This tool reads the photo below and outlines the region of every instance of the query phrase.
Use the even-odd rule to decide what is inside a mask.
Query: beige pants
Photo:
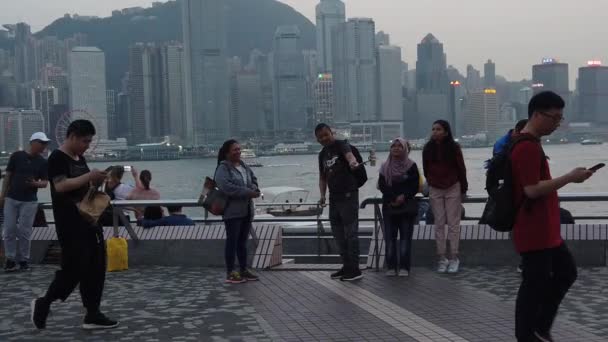
[[[448,189],[441,189],[430,187],[430,204],[434,215],[435,231],[435,235],[438,255],[442,256],[446,256],[446,233],[445,226],[448,225],[448,237],[450,244],[451,257],[456,258],[459,252],[460,226],[462,207],[461,183],[457,183]]]

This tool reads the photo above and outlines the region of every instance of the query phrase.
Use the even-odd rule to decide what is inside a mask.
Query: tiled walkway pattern
[[[55,266],[37,266],[32,272],[0,275],[0,341],[297,341],[513,341],[513,303],[519,280],[516,272],[512,268],[489,269],[465,269],[457,276],[438,275],[427,269],[414,269],[410,278],[387,278],[381,273],[367,271],[363,280],[356,283],[345,283],[329,279],[329,272],[305,271],[263,272],[261,282],[233,285],[223,285],[223,271],[214,269],[154,267],[135,269],[122,273],[109,274],[103,306],[105,312],[121,321],[121,328],[111,331],[88,333],[79,328],[83,312],[77,292],[64,303],[55,303],[48,323],[49,329],[41,332],[34,330],[29,322],[29,300],[43,291],[51,280]],[[564,303],[554,334],[558,341],[608,341],[608,269],[602,268],[581,270],[578,281]]]

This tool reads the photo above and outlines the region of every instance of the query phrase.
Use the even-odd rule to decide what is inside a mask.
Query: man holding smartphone
[[[563,120],[564,101],[560,96],[552,92],[542,92],[531,98],[528,109],[529,121],[520,133],[530,138],[520,142],[513,148],[511,155],[514,205],[518,210],[513,228],[513,239],[517,252],[521,254],[523,268],[521,285],[516,299],[516,336],[518,341],[552,341],[551,329],[561,302],[577,278],[577,271],[574,259],[561,236],[560,213],[559,202],[557,190],[571,183],[582,183],[591,177],[595,171],[580,166],[562,177],[552,178],[547,160],[541,145],[541,138],[554,132]]]
[[[61,269],[55,273],[55,277],[44,296],[33,300],[31,304],[32,313],[31,318],[36,328],[45,329],[51,304],[58,299],[64,302],[79,285],[83,306],[87,309],[82,328],[87,330],[116,328],[119,323],[108,318],[99,310],[105,281],[106,263],[105,242],[101,225],[89,223],[79,212],[78,204],[86,195],[91,185],[98,186],[106,179],[106,173],[96,169],[90,170],[83,155],[89,147],[93,137],[96,133],[95,128],[89,120],[75,120],[69,125],[64,143],[50,155],[48,171],[51,187],[51,195],[57,235],[61,248]]]
[[[31,239],[32,230],[38,207],[37,189],[47,188],[47,161],[42,155],[46,149],[50,140],[43,131],[32,134],[28,151],[17,151],[11,155],[6,171],[6,178],[3,183],[2,190],[0,194],[0,208],[3,208],[4,218],[4,228],[2,233],[6,255],[5,272],[13,272],[19,270],[29,270]]]

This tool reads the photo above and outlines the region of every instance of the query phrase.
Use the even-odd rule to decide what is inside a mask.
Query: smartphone
[[[123,166],[124,171],[126,172],[130,172],[132,171],[132,167],[127,165],[125,166]]]
[[[602,168],[606,166],[605,165],[604,163],[600,163],[595,165],[592,167],[588,169],[595,172],[596,171],[597,171]]]

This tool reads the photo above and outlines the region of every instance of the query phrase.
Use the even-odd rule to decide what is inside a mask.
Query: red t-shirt
[[[557,190],[543,197],[524,203],[525,198],[524,187],[537,184],[543,180],[551,180],[551,176],[547,159],[543,158],[542,147],[539,141],[522,141],[516,145],[511,154],[515,205],[520,208],[517,214],[513,230],[513,238],[516,249],[519,253],[548,249],[560,246],[563,242],[561,237],[559,203]]]

